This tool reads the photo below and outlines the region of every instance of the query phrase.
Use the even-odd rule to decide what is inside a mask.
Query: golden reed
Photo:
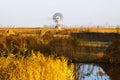
[[[26,58],[17,58],[13,56],[15,55],[10,55],[6,58],[4,57],[0,57],[0,80],[74,80],[73,73],[73,67],[72,65],[70,66],[67,65],[67,61],[66,59],[61,57],[62,58],[58,58],[54,59],[53,57],[46,57],[44,56],[40,53],[36,55],[34,54],[31,55],[33,56]]]

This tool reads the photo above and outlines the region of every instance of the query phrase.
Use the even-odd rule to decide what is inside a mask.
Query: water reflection
[[[85,64],[81,63],[79,64],[75,64],[76,68],[75,66],[75,72],[76,72],[75,76],[75,80],[112,80],[110,78],[101,67],[95,64]]]

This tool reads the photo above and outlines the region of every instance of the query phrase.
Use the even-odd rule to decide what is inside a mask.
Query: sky
[[[47,18],[52,18],[53,15],[57,12],[59,12],[63,14],[64,18],[61,24],[66,25],[105,25],[106,23],[112,25],[120,25],[120,0],[0,0],[0,26],[8,26],[13,25],[11,26],[16,26],[21,27],[19,26],[28,27],[33,27],[47,25],[56,24],[52,21],[54,20],[50,20]]]

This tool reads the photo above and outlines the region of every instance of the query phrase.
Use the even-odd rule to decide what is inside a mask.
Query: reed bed
[[[68,66],[67,61],[68,60],[62,57],[58,58],[50,57],[46,57],[44,56],[40,53],[36,54],[32,54],[32,56],[26,58],[20,57],[15,57],[14,55],[10,55],[6,58],[7,57],[0,57],[0,80],[74,80],[73,73],[73,66],[71,65]]]

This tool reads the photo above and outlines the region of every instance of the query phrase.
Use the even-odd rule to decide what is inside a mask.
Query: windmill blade
[[[56,13],[53,15],[53,19],[56,20],[59,18],[59,20],[63,20],[63,15],[60,13]]]

